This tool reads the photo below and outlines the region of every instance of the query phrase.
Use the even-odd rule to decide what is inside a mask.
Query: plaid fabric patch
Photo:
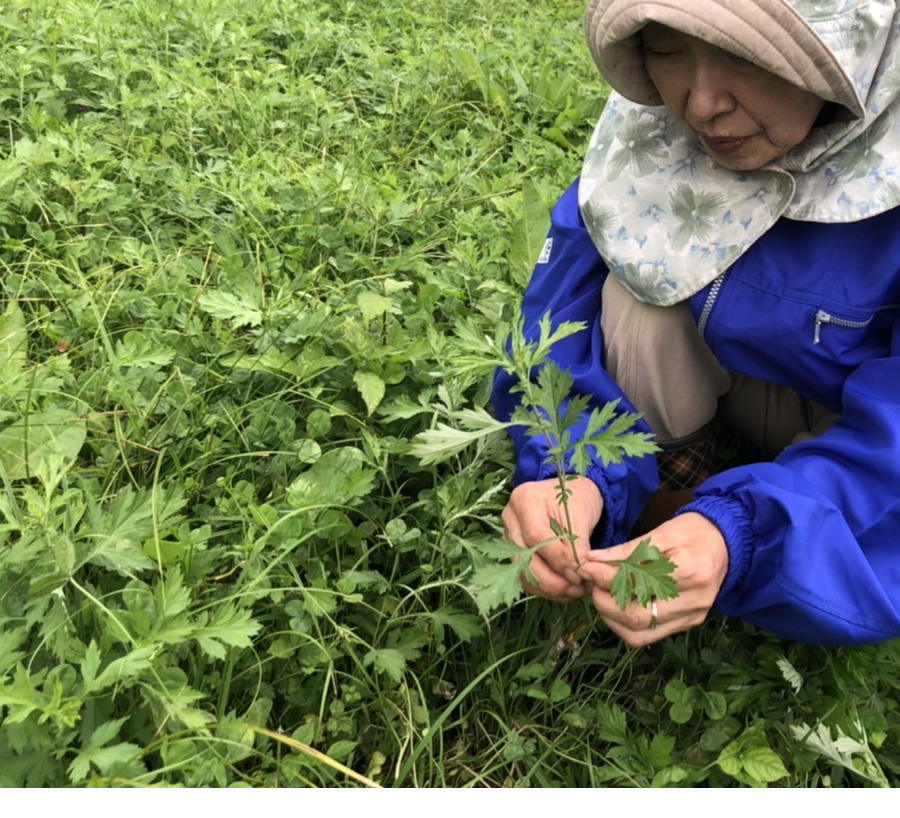
[[[704,481],[713,473],[717,448],[715,440],[712,435],[707,435],[699,439],[669,448],[664,447],[656,454],[660,480],[660,490],[669,490],[694,488]]]

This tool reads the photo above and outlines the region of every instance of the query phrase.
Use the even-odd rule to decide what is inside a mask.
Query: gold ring
[[[657,628],[659,623],[658,618],[659,614],[657,601],[655,597],[651,598],[650,612],[651,616],[650,621],[649,628],[653,629]]]

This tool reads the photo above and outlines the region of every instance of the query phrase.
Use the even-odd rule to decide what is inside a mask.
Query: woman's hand
[[[523,483],[514,489],[501,516],[505,538],[521,547],[532,547],[543,541],[554,540],[534,554],[530,568],[539,585],[535,588],[523,580],[523,586],[527,592],[552,600],[567,602],[590,594],[591,584],[587,576],[579,571],[570,542],[559,540],[551,529],[550,519],[555,519],[564,529],[566,525],[565,511],[557,500],[559,483],[557,478]],[[577,477],[566,482],[571,494],[568,503],[573,532],[577,537],[575,546],[582,563],[590,551],[590,535],[600,519],[602,511],[602,497],[596,485],[589,478]]]
[[[715,525],[698,513],[689,512],[667,521],[644,536],[621,545],[588,553],[581,572],[590,576],[594,585],[592,596],[595,607],[606,624],[631,647],[644,646],[676,633],[690,629],[704,623],[728,571],[728,552],[723,537]],[[610,561],[627,559],[640,541],[648,537],[656,548],[677,565],[674,575],[680,595],[675,599],[657,602],[658,616],[656,623],[652,623],[651,608],[632,602],[623,612],[608,592],[618,567],[603,563]]]

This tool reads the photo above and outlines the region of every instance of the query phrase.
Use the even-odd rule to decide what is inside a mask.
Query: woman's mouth
[[[738,153],[751,137],[716,137],[702,136],[701,138],[704,144],[711,152],[724,155]]]

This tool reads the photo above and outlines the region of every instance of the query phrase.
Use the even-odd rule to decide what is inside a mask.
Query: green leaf
[[[597,719],[599,727],[599,735],[601,739],[622,745],[629,744],[629,735],[626,712],[616,704],[601,703],[597,707]]]
[[[367,322],[388,312],[393,311],[394,303],[393,299],[378,294],[370,291],[361,292],[357,299],[357,303],[364,318]]]
[[[146,368],[169,365],[175,357],[175,351],[164,344],[156,341],[145,333],[132,330],[126,333],[123,339],[116,344],[116,357],[119,364],[123,366],[134,366],[140,368]]]
[[[397,683],[401,681],[408,661],[400,650],[393,648],[371,649],[363,659],[366,666],[373,665],[379,672],[383,672]]]
[[[27,360],[27,338],[25,316],[21,309],[16,302],[11,300],[8,304],[5,312],[0,317],[0,380],[0,387],[12,380],[24,370]]]
[[[654,769],[660,770],[670,765],[672,761],[672,755],[675,745],[675,738],[663,733],[655,736],[650,743],[649,747],[646,754],[646,758]]]
[[[472,576],[471,589],[480,613],[485,615],[497,608],[509,607],[521,597],[523,590],[520,577],[527,567],[521,563],[510,562],[489,564],[477,568]]]
[[[549,419],[550,427],[558,441],[561,437],[565,427],[558,409],[567,403],[573,387],[573,380],[568,371],[563,370],[552,362],[547,362],[543,366],[538,377],[538,382],[532,392],[534,405],[544,413]],[[537,433],[541,433],[539,429],[533,429]],[[568,418],[570,424],[574,418]]]
[[[409,395],[400,395],[380,405],[378,415],[387,423],[411,418],[421,414],[430,414],[435,411],[433,407],[427,403],[421,403],[414,401]]]
[[[183,725],[189,730],[198,730],[215,720],[215,715],[193,706],[197,702],[209,697],[205,693],[195,690],[185,684],[176,689],[167,691],[165,696],[161,698],[161,703],[165,710],[167,717]]]
[[[390,582],[379,571],[372,571],[351,569],[344,572],[337,584],[338,589],[343,593],[350,594],[361,588],[365,589],[372,588],[378,593],[384,593],[390,589]]]
[[[562,679],[555,679],[551,686],[549,696],[551,703],[557,703],[563,701],[570,697],[572,693],[572,689],[570,685]]]
[[[777,666],[781,672],[784,679],[791,686],[795,693],[799,693],[803,685],[804,681],[801,675],[792,664],[788,661],[785,656],[776,661]]]
[[[95,640],[92,638],[85,651],[85,655],[81,662],[80,666],[85,692],[92,690],[101,662],[101,652]]]
[[[105,742],[96,738],[101,731],[99,727],[92,736],[86,748],[82,750],[70,764],[68,770],[71,783],[79,783],[87,778],[92,764],[98,768],[101,774],[108,775],[119,765],[125,765],[140,757],[142,750],[138,745],[132,743],[124,742],[107,747],[100,746]],[[121,719],[111,723],[116,725],[116,733],[119,725],[128,719]]]
[[[464,318],[455,325],[448,365],[451,372],[470,375],[477,374],[486,375],[492,372],[498,367],[510,366],[511,363],[505,351],[505,337],[508,331],[506,326],[501,323],[497,326],[495,337],[486,334],[482,325],[469,318]]]
[[[358,372],[354,374],[353,379],[357,387],[365,402],[369,417],[373,413],[380,403],[384,396],[386,387],[384,381],[376,374],[369,372]]]
[[[410,452],[413,456],[417,457],[422,465],[430,465],[442,462],[457,454],[474,442],[487,436],[500,433],[513,424],[503,422],[490,418],[490,423],[485,422],[480,428],[469,431],[460,430],[443,423],[438,423],[437,428],[420,433],[413,440]]]
[[[544,248],[549,224],[549,211],[542,201],[532,180],[524,180],[522,191],[522,215],[513,238],[510,253],[510,265],[514,280],[521,286],[525,285]]]
[[[481,614],[486,615],[496,608],[509,607],[522,595],[522,579],[523,575],[533,586],[538,584],[530,569],[532,554],[547,543],[539,543],[531,548],[521,548],[514,543],[495,537],[484,537],[480,539],[465,540],[461,541],[477,554],[481,554],[492,561],[486,563],[476,560],[476,566],[469,589]]]
[[[138,745],[128,742],[123,742],[112,746],[99,749],[91,754],[91,762],[96,765],[102,775],[109,777],[117,767],[126,765],[140,757],[143,751]]]
[[[713,720],[719,720],[725,717],[728,711],[728,705],[726,697],[723,694],[716,691],[713,691],[702,694],[705,701],[705,710],[709,718]]]
[[[85,692],[97,692],[113,685],[133,678],[139,675],[151,665],[153,656],[156,650],[154,646],[145,646],[136,648],[125,655],[110,662],[96,678],[89,684],[85,682]],[[82,665],[82,673],[86,669]]]
[[[328,411],[323,409],[315,409],[306,417],[306,423],[307,433],[315,439],[320,439],[326,436],[331,431],[332,425],[331,417]]]
[[[2,677],[8,669],[16,665],[25,653],[16,649],[23,645],[30,630],[29,626],[14,628],[0,620],[0,677]]]
[[[349,740],[338,740],[329,746],[327,753],[329,757],[337,761],[344,761],[348,759],[351,754],[358,746],[358,742]]]
[[[584,330],[588,324],[584,322],[561,322],[554,328],[551,321],[550,312],[545,312],[539,320],[539,339],[533,351],[534,360],[529,365],[534,366],[545,361],[554,345],[559,342]]]
[[[769,747],[754,747],[743,752],[741,758],[744,772],[755,781],[762,783],[770,783],[788,777],[788,772],[780,758]]]
[[[351,505],[369,494],[374,486],[375,477],[373,470],[364,468],[365,455],[359,448],[348,446],[342,446],[325,451],[312,467],[299,475],[287,489],[288,500],[293,507],[300,508],[320,505],[327,506],[340,506]]]
[[[632,431],[634,426],[641,418],[641,414],[631,413],[614,413],[620,401],[614,401],[606,404],[602,409],[594,409],[589,418],[583,441],[584,445],[591,444],[604,464],[619,463],[627,456],[643,456],[659,450],[652,434]]]
[[[834,728],[836,732],[837,738],[832,737],[832,728],[821,722],[813,728],[804,723],[790,726],[794,738],[819,754],[829,761],[881,787],[890,786],[887,777],[865,738],[862,726],[859,722],[854,723],[857,731],[863,735],[864,740],[860,741],[849,736],[838,727]]]
[[[718,766],[727,774],[733,777],[737,777],[743,771],[743,764],[741,754],[741,744],[739,740],[735,740],[726,745],[721,752],[717,760]]]
[[[675,765],[662,770],[655,775],[651,783],[651,788],[660,788],[672,786],[677,786],[683,782],[688,778],[689,774],[688,770],[681,766]]]
[[[763,785],[788,777],[788,773],[781,760],[765,742],[765,735],[750,728],[741,737],[725,746],[717,760],[719,767],[727,774],[746,784]]]
[[[286,352],[270,346],[258,355],[237,354],[225,356],[220,359],[222,364],[235,369],[254,372],[265,371],[290,375],[299,382],[309,380],[322,372],[332,369],[340,363],[340,359],[324,354],[316,345],[310,344],[298,353],[294,352]]]
[[[155,535],[161,535],[181,519],[179,513],[186,503],[181,486],[159,486],[139,492],[128,485],[103,506],[89,494],[86,519],[78,531],[78,540],[88,540],[90,548],[86,561],[128,576],[137,571],[156,567],[156,563],[147,557],[143,548],[144,540]]]
[[[438,626],[448,626],[461,642],[467,642],[483,633],[482,621],[474,615],[460,612],[450,609],[439,609],[432,612],[426,612],[421,615],[427,617]]]
[[[252,646],[252,638],[261,630],[261,624],[252,619],[251,610],[244,608],[239,608],[235,602],[227,602],[217,606],[207,621],[202,621],[194,636],[201,648],[211,657],[217,659],[224,659],[226,654],[223,646],[246,648]]]
[[[543,662],[534,662],[524,665],[516,670],[515,679],[532,680],[543,679],[547,677],[553,668],[553,664],[548,661]]]
[[[619,567],[611,585],[610,592],[619,607],[624,610],[632,600],[636,600],[639,605],[647,607],[655,596],[659,600],[674,599],[678,594],[677,584],[672,576],[676,566],[653,545],[649,539],[641,541],[632,553],[626,560],[608,562]]]
[[[687,685],[680,679],[671,679],[666,685],[664,689],[664,696],[666,700],[672,703],[679,703],[684,700],[688,690]]]
[[[688,705],[682,702],[679,702],[672,705],[670,709],[670,716],[673,722],[677,724],[685,724],[689,722],[693,715],[693,709]]]
[[[720,750],[731,738],[731,734],[720,725],[716,725],[705,731],[701,737],[700,745],[704,751],[711,752],[715,752]]]
[[[117,737],[123,724],[130,718],[126,716],[120,718],[100,723],[91,735],[87,746],[102,747]]]
[[[59,572],[64,576],[68,577],[72,575],[75,567],[76,557],[74,545],[69,537],[65,533],[58,532],[51,539],[50,546]]]
[[[128,716],[102,723],[95,729],[82,749],[71,763],[68,769],[71,783],[77,783],[85,779],[89,771],[92,760],[100,766],[95,757],[103,747],[117,736],[123,724],[128,720]],[[107,761],[109,757],[101,759]]]
[[[41,460],[54,456],[62,457],[66,461],[74,461],[83,446],[86,436],[85,422],[72,412],[57,408],[51,408],[44,411],[31,414],[0,431],[0,467],[8,480],[26,479],[34,474]]]
[[[157,612],[160,618],[167,619],[175,616],[186,610],[190,602],[190,593],[184,583],[181,567],[177,565],[167,571],[162,581],[156,583],[153,588]]]
[[[477,554],[485,555],[491,562],[485,563],[477,561],[470,588],[480,613],[485,615],[496,608],[509,606],[519,599],[523,591],[521,584],[523,576],[533,585],[539,584],[529,569],[533,552],[547,544],[543,542],[528,549],[521,548],[515,544],[498,538],[484,537],[462,541]]]
[[[215,290],[209,290],[200,295],[198,302],[199,307],[205,312],[216,318],[230,322],[236,327],[248,326],[253,327],[259,326],[262,321],[262,313],[258,305],[231,293]]]
[[[542,136],[549,141],[557,145],[565,150],[577,152],[578,148],[570,142],[561,129],[557,127],[546,128],[542,132]]]
[[[8,712],[3,722],[4,725],[16,724],[24,722],[32,712],[43,709],[44,705],[43,697],[35,688],[28,672],[22,664],[18,663],[13,680],[9,685],[0,685],[0,707],[8,707]]]
[[[535,686],[529,686],[523,693],[530,698],[536,699],[543,702],[549,702],[549,697],[546,692],[540,688]]]

